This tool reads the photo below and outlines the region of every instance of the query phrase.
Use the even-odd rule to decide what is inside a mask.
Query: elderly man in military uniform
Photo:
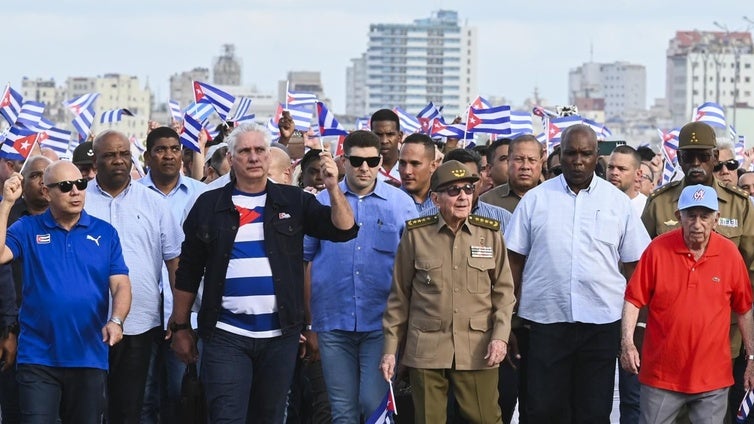
[[[717,194],[719,206],[719,217],[716,231],[730,240],[737,246],[748,268],[750,281],[754,281],[754,211],[748,193],[732,185],[726,185],[714,178],[713,169],[718,162],[718,152],[716,148],[716,138],[713,128],[702,122],[687,123],[680,131],[678,159],[685,176],[682,180],[669,183],[658,189],[649,196],[642,216],[642,220],[651,238],[680,227],[680,223],[674,215],[683,188],[689,185],[701,184],[713,187]],[[742,389],[742,376],[745,365],[742,361],[734,370],[736,383],[730,392],[729,412],[734,413],[744,393]],[[739,357],[741,346],[740,334],[733,320],[730,333],[731,341],[731,353],[733,358]],[[638,322],[642,322],[643,313]]]
[[[506,357],[511,317],[514,303],[513,282],[503,240],[496,220],[470,215],[474,185],[480,178],[459,162],[451,160],[440,166],[431,177],[432,200],[439,207],[439,214],[408,221],[396,255],[392,286],[383,320],[384,346],[381,368],[385,379],[389,380],[393,377],[397,347],[405,336],[406,341],[401,360],[409,368],[416,423],[445,423],[448,389],[451,382],[463,419],[478,423],[503,423],[497,400],[498,366]]]

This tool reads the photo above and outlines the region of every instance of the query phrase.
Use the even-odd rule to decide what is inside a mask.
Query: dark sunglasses
[[[352,156],[350,155],[345,157],[350,161],[351,166],[359,168],[365,161],[370,168],[378,167],[381,158],[380,156],[372,157],[368,157]]]
[[[47,184],[47,188],[58,187],[61,192],[64,193],[70,192],[73,188],[75,186],[79,191],[83,191],[87,188],[88,180],[84,178],[80,178],[82,179],[62,181],[55,183]]]
[[[703,151],[683,150],[685,151],[680,151],[680,155],[683,162],[688,163],[692,163],[696,157],[701,163],[708,162],[712,157],[712,153],[708,151]]]
[[[460,186],[450,186],[442,190],[438,190],[441,192],[445,192],[448,195],[452,197],[459,196],[462,190],[466,195],[472,195],[475,190],[475,185],[470,183]]]
[[[713,168],[713,172],[718,172],[722,170],[723,166],[727,168],[729,171],[733,171],[737,169],[738,169],[739,165],[738,161],[734,159],[733,159],[717,163]]]
[[[558,176],[562,174],[562,169],[560,166],[556,166],[551,168],[550,169],[549,171],[552,175],[557,176]]]

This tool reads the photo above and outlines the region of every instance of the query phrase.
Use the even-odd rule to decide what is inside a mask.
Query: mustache
[[[707,174],[706,170],[700,167],[693,167],[688,170],[688,173],[695,173],[693,172],[699,173],[705,176],[707,175]]]

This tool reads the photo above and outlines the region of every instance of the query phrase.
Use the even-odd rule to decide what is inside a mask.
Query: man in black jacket
[[[309,323],[304,321],[302,246],[304,234],[332,241],[346,241],[356,237],[358,229],[351,209],[338,185],[338,168],[328,152],[321,153],[321,173],[331,199],[331,207],[323,206],[310,194],[296,187],[280,185],[268,181],[270,135],[262,126],[247,123],[235,129],[226,139],[234,177],[227,186],[201,194],[184,222],[185,236],[174,291],[174,307],[169,326],[173,349],[185,363],[197,361],[196,345],[189,323],[189,313],[203,275],[204,285],[199,320],[199,334],[204,341],[201,378],[205,388],[211,422],[244,422],[249,410],[259,422],[281,422],[294,368],[300,333]]]

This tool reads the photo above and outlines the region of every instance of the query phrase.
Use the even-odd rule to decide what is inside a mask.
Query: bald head
[[[52,165],[53,161],[47,157],[40,155],[36,155],[28,158],[22,168],[20,172],[25,179],[29,178],[30,174],[40,169],[45,170],[51,163]]]
[[[47,185],[53,184],[61,181],[72,180],[76,180],[82,178],[82,174],[76,166],[70,162],[66,161],[57,161],[49,165],[45,170],[43,178],[44,184]]]
[[[289,155],[283,150],[279,148],[273,147],[269,151],[270,163],[268,173],[269,178],[278,183],[288,185],[292,183],[291,160]]]

